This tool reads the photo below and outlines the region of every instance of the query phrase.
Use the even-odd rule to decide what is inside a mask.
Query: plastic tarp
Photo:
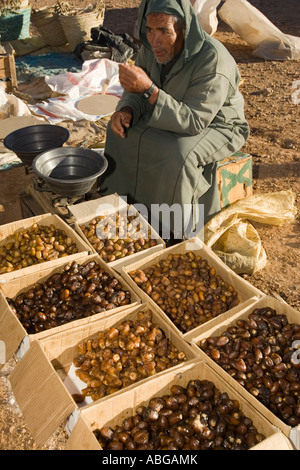
[[[293,60],[300,59],[300,38],[283,33],[267,18],[257,9],[246,0],[226,0],[218,11],[220,18],[226,23],[244,40],[253,48],[252,55],[266,60]]]
[[[191,0],[191,3],[196,14],[198,20],[200,24],[204,31],[210,35],[213,35],[216,31],[218,26],[217,9],[218,5],[220,4],[221,0]]]
[[[81,71],[82,65],[82,61],[73,54],[61,53],[47,53],[49,54],[35,55],[30,54],[16,58],[16,67],[18,79],[18,83],[27,83],[36,78],[45,76],[62,74],[68,72],[77,72]]]
[[[99,115],[88,115],[83,113],[77,109],[77,103],[84,97],[101,94],[104,85],[108,80],[108,85],[106,93],[120,97],[122,96],[123,89],[119,81],[119,68],[118,63],[107,59],[94,59],[83,62],[81,72],[69,72],[45,77],[45,81],[50,88],[56,93],[62,95],[34,105],[30,105],[30,109],[37,115],[45,116],[49,122],[54,124],[62,121],[69,120],[77,121],[83,119],[91,121],[96,121],[105,116]]]

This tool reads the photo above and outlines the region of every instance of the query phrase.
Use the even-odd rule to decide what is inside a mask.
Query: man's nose
[[[152,39],[152,47],[156,47],[161,45],[161,35],[158,33],[154,33]]]

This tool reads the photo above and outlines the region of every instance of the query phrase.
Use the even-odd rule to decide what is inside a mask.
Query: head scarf
[[[180,1],[172,0],[149,0],[148,3],[146,10],[145,16],[152,13],[161,13],[180,16],[182,18],[184,18],[184,13],[181,7],[181,5]]]

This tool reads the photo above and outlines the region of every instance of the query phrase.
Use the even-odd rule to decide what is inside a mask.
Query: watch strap
[[[146,90],[143,94],[142,92],[142,97],[146,99],[149,99],[153,92],[155,87],[155,85],[153,82],[152,84],[148,90]]]

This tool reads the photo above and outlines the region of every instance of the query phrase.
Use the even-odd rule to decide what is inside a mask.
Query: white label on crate
[[[297,426],[296,428],[292,428],[290,432],[289,438],[293,444],[295,446],[296,450],[300,450],[300,428],[299,430]]]
[[[78,420],[80,414],[80,410],[78,409],[76,409],[70,416],[66,424],[65,429],[68,435],[70,436]]]
[[[22,358],[29,349],[30,347],[30,341],[28,336],[25,336],[20,345],[18,349],[16,354],[19,360],[23,359]]]
[[[66,377],[64,381],[64,384],[71,395],[74,394],[80,394],[82,389],[86,388],[86,384],[82,381],[79,378],[76,374],[76,369],[74,365],[75,364],[72,364]],[[79,404],[78,403],[78,408],[85,406],[92,403],[93,401],[91,397],[87,396],[83,402]]]
[[[0,364],[4,365],[6,362],[6,346],[4,341],[0,340]]]

